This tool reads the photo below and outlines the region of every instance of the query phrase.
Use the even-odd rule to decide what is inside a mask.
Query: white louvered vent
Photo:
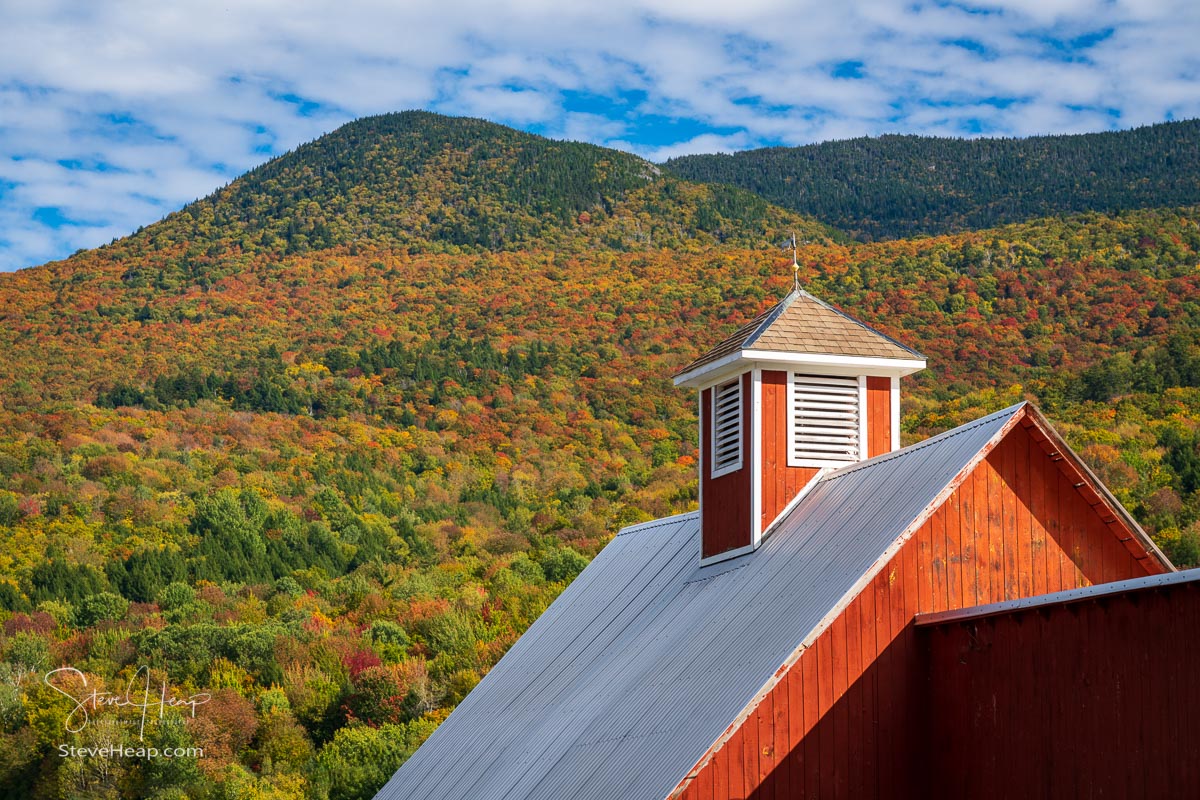
[[[729,382],[715,387],[713,394],[712,445],[713,458],[712,463],[712,478],[739,470],[742,465],[742,381],[740,377]]]
[[[858,378],[794,374],[789,379],[789,466],[815,466],[819,467],[851,463],[861,459],[865,434],[862,423],[863,388]]]

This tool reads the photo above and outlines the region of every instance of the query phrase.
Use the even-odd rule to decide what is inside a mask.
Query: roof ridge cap
[[[620,529],[615,536],[629,535],[652,528],[672,524],[683,521],[688,517],[699,517],[699,510],[685,512],[634,524]]]
[[[865,461],[849,464],[825,476],[821,481],[830,481],[860,470],[904,456],[938,443],[1000,418],[1013,415],[1029,404],[1027,400],[1021,402],[942,432],[933,436],[900,449],[879,455]]]

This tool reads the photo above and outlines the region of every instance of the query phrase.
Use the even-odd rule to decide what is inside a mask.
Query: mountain
[[[502,250],[534,245],[630,247],[677,246],[689,240],[751,242],[794,224],[811,230],[819,227],[773,208],[752,194],[726,186],[694,186],[662,173],[660,167],[630,154],[583,143],[551,140],[478,119],[448,117],[420,110],[362,118],[253,170],[211,196],[191,204],[145,233],[148,242],[155,245],[180,239],[205,241],[210,249],[290,254],[347,245],[400,247],[415,251]]]
[[[1200,207],[1083,214],[919,239],[860,244],[746,194],[654,175],[640,160],[596,148],[559,144],[478,122],[412,114],[376,118],[307,145],[138,234],[72,258],[0,277],[0,712],[0,796],[368,798],[622,525],[692,509],[696,490],[694,397],[671,386],[671,372],[780,298],[792,285],[791,255],[767,244],[797,224],[804,286],[930,356],[930,369],[904,382],[906,443],[1029,396],[1037,400],[1073,444],[1179,564],[1200,564]],[[68,665],[86,672],[90,686],[120,693],[143,664],[176,696],[210,693],[192,721],[147,730],[145,745],[204,748],[203,757],[103,762],[58,756],[59,746],[139,745],[137,727],[95,725],[73,736],[62,729],[71,704],[40,679],[48,668]],[[455,242],[449,220],[469,220],[472,200],[511,224],[498,247]],[[552,192],[515,192],[538,169],[592,176]],[[474,165],[486,150],[506,170],[501,181]],[[426,226],[412,208],[445,210]],[[719,224],[699,219],[709,203]]]
[[[1012,139],[959,139],[896,135],[838,141],[791,148],[767,148],[726,155],[694,155],[668,160],[662,167],[668,172],[690,181],[722,183],[747,189],[777,205],[820,220],[863,239],[886,239],[961,231],[1062,214],[1188,205],[1200,202],[1200,119],[1147,126],[1125,131]]]

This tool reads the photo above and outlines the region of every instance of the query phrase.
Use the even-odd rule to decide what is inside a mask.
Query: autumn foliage
[[[571,178],[575,154],[549,156],[562,196],[545,207],[520,203],[519,191],[478,201],[512,233],[495,252],[478,237],[470,205],[450,151],[434,148],[420,161],[388,161],[395,175],[419,174],[425,188],[382,200],[342,187],[336,170],[315,173],[306,199],[302,163],[285,162],[121,243],[0,278],[0,747],[0,793],[24,797],[369,798],[621,526],[695,508],[695,398],[672,387],[672,372],[787,292],[792,256],[768,245],[797,220],[742,197],[638,173],[640,161],[611,165],[599,195]],[[903,383],[906,443],[1031,396],[1151,533],[1182,565],[1200,563],[1200,211],[1187,208],[1052,219],[981,232],[856,245],[811,222],[800,256],[805,287],[927,354],[931,368]],[[174,695],[212,694],[192,717],[145,735],[165,746],[204,747],[203,758],[118,762],[109,769],[53,755],[60,743],[138,742],[128,725],[63,730],[64,699],[40,682],[47,669],[74,665],[94,684],[120,689],[142,665]],[[459,198],[403,232],[371,222],[427,196]],[[515,169],[521,159],[493,142],[490,157]],[[336,213],[321,203],[348,191]],[[736,229],[751,216],[760,229]]]

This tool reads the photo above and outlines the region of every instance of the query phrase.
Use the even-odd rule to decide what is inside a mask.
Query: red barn
[[[898,447],[900,380],[925,366],[924,357],[799,289],[680,372],[675,382],[699,391],[700,510],[622,530],[377,795],[381,798],[554,798],[723,800],[727,798],[1124,797],[1194,796],[1200,786],[1199,692],[1190,677],[1200,665],[1200,648],[1191,644],[1200,571],[1178,574],[1145,533],[1032,406],[1022,403],[903,449]]]

